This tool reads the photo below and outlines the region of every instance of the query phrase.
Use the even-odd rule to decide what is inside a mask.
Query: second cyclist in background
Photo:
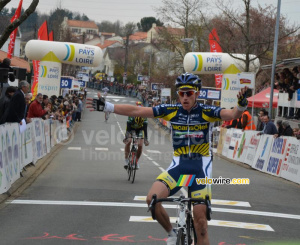
[[[125,159],[124,168],[127,169],[128,165],[128,157],[130,150],[131,140],[132,142],[131,136],[132,138],[131,131],[135,131],[137,137],[139,138],[138,142],[137,161],[137,167],[135,168],[139,169],[139,159],[142,153],[143,146],[143,142],[147,147],[149,144],[148,140],[147,127],[148,123],[147,118],[137,117],[128,117],[126,130],[125,137],[123,141],[125,145],[125,150],[124,148],[125,155]],[[136,102],[137,107],[138,106],[142,106],[142,102]]]

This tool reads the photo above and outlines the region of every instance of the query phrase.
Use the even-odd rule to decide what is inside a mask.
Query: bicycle
[[[131,132],[131,137],[129,138],[132,138],[131,149],[128,156],[128,166],[127,170],[128,174],[128,180],[129,182],[132,176],[132,183],[134,183],[136,172],[137,164],[136,157],[138,149],[138,139],[143,139],[143,137],[138,137],[137,138],[135,130]]]
[[[160,202],[173,202],[179,204],[179,210],[177,220],[176,222],[177,226],[176,231],[177,229],[177,236],[176,245],[189,245],[193,243],[197,245],[197,237],[194,225],[193,217],[191,208],[192,202],[196,202],[201,204],[205,204],[207,207],[206,212],[207,220],[211,220],[211,203],[207,194],[204,199],[202,198],[191,198],[191,193],[189,188],[188,190],[188,199],[184,195],[174,198],[167,198],[157,199],[156,193],[153,195],[149,207],[148,212],[150,209],[152,216],[153,220],[156,220],[155,213],[155,205]]]

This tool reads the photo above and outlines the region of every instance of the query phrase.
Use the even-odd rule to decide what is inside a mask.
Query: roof
[[[26,60],[16,57],[13,56],[11,60],[11,66],[13,66],[27,69],[27,72],[30,72],[30,66],[28,62]],[[3,59],[7,58],[7,53],[1,50],[0,51],[0,60],[2,63]]]
[[[99,42],[96,46],[97,46],[101,48],[102,49],[104,49],[116,43],[118,43],[118,41],[114,40],[105,40],[103,45],[102,46]]]
[[[133,41],[137,41],[147,39],[147,32],[137,32],[129,36],[129,40]],[[122,39],[126,39],[126,37],[125,37]]]
[[[254,107],[257,108],[269,108],[270,98],[271,89],[270,87],[266,89],[251,97],[247,98],[248,102],[249,102],[248,105],[249,108],[252,107],[252,103],[254,102]],[[278,95],[279,91],[275,89],[272,91],[274,92],[273,101],[273,108],[277,108],[278,100]]]
[[[165,27],[156,27],[154,28],[158,33],[162,31],[167,30],[168,33],[172,35],[180,36],[184,36],[185,34],[185,30],[183,28],[179,28]]]
[[[103,32],[99,32],[102,34],[100,35],[107,36],[115,36],[115,33]]]
[[[290,67],[299,66],[300,64],[300,58],[292,58],[290,59],[285,59],[276,64],[276,68],[281,69]],[[261,69],[265,70],[266,69],[272,69],[272,64],[268,65],[261,66]]]
[[[73,27],[86,28],[98,29],[98,27],[94,21],[88,21],[72,20],[68,20],[67,23],[69,27]]]

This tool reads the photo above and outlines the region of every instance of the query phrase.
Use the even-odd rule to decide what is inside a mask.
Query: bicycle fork
[[[183,230],[184,237],[184,241],[185,245],[188,245],[188,241],[189,239],[187,233],[186,215],[186,213],[189,211],[186,209],[186,205],[184,203],[180,203],[178,218],[176,222],[177,224],[177,230],[178,232],[180,228],[181,229]]]

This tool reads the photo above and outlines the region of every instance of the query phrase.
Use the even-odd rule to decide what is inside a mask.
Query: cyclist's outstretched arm
[[[141,107],[125,104],[124,105],[120,104],[116,104],[115,106],[114,104],[114,113],[121,115],[129,116],[134,117],[141,117],[150,118],[154,118],[153,110],[152,107]]]

